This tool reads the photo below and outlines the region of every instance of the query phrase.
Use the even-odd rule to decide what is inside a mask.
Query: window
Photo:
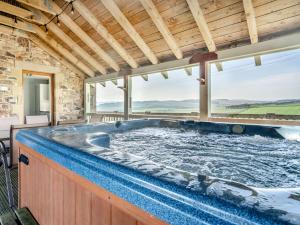
[[[256,67],[254,57],[250,57],[223,62],[223,71],[218,72],[214,66],[211,67],[211,75],[210,90],[211,116],[237,116],[260,118],[265,118],[266,115],[282,116],[293,115],[300,115],[300,49],[272,53],[261,56],[261,65]]]
[[[118,79],[116,84],[110,81],[105,82],[105,86],[104,86],[100,83],[96,83],[96,111],[99,112],[123,112],[124,110],[124,105],[123,100],[124,102],[124,97],[123,90],[119,87],[123,87],[123,79]]]
[[[148,81],[145,81],[141,76],[137,76],[132,78],[132,109],[133,113],[145,113],[149,112],[154,113],[184,113],[199,112],[199,82],[197,79],[199,76],[199,71],[198,67],[192,67],[192,73],[189,77],[184,69],[173,70],[168,72],[168,79],[164,78],[161,73],[150,74],[148,77]]]

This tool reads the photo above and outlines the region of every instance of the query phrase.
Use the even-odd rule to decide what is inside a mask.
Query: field
[[[220,113],[239,114],[263,114],[272,113],[282,115],[300,115],[300,104],[276,104],[256,105],[255,104],[247,107],[237,107],[233,108],[231,107],[219,107],[213,108],[212,112],[215,113]]]

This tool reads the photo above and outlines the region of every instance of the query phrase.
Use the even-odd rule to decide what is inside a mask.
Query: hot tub
[[[43,157],[48,166],[52,166],[51,161],[59,166],[66,169],[106,191],[139,209],[151,217],[136,217],[144,224],[241,224],[300,224],[300,142],[296,140],[287,140],[287,136],[297,140],[297,128],[201,122],[157,120],[137,120],[112,123],[103,123],[69,126],[62,126],[20,131],[17,136],[17,140],[21,143],[21,154],[37,154]],[[30,204],[30,200],[26,200],[26,195],[21,192],[21,207]],[[138,214],[128,210],[129,205],[122,210],[132,215]],[[22,146],[29,147],[31,152],[22,152]],[[19,168],[27,168],[22,163]],[[156,218],[148,222],[147,218]]]

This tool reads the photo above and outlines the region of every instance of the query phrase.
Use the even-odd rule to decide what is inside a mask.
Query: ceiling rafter
[[[29,34],[28,36],[30,40],[36,44],[39,47],[57,60],[65,66],[70,69],[77,74],[82,75],[80,76],[85,76],[85,72],[84,74],[83,72],[68,61],[62,57],[62,56],[49,46],[48,45],[47,43],[43,41],[38,37],[32,34]]]
[[[186,0],[191,11],[195,21],[197,25],[204,40],[209,51],[212,52],[216,51],[216,46],[212,37],[211,33],[209,29],[205,18],[202,11],[199,3],[198,0]]]
[[[158,63],[158,59],[150,48],[145,42],[142,38],[137,32],[133,26],[128,20],[113,0],[101,0],[106,9],[107,9],[131,38],[144,54],[150,61],[153,65]]]
[[[16,23],[14,19],[4,16],[0,15],[0,24],[1,24],[12,27],[29,32],[34,33],[35,33],[35,30],[32,24],[20,21],[19,21]]]
[[[15,19],[20,18],[28,22],[31,22],[39,24],[43,24],[39,19],[36,13],[36,8],[35,11],[32,7],[33,10],[24,9],[14,5],[4,2],[0,1],[0,11],[18,17]]]
[[[202,36],[207,47],[209,52],[215,52],[216,50],[216,46],[214,41],[203,13],[202,11],[198,0],[186,0],[188,4],[190,10],[199,29]],[[222,65],[220,62],[217,62],[216,65],[218,71],[222,71],[223,70]]]
[[[252,44],[258,43],[258,35],[256,22],[256,18],[254,8],[252,2],[252,0],[243,0],[243,4],[246,18],[248,29],[249,34],[251,43]],[[254,58],[255,64],[257,66],[261,66],[261,57],[258,55],[257,54]]]
[[[62,14],[61,12],[62,10],[56,3],[52,2],[51,3],[51,4],[54,10],[57,14],[61,13],[61,14],[57,17],[75,34],[89,47],[102,59],[111,67],[116,71],[119,71],[120,69],[119,65],[117,64],[115,60],[110,57],[97,43],[72,20],[66,13],[62,12]]]
[[[153,22],[156,26],[162,35],[165,40],[167,44],[170,48],[176,57],[178,59],[179,59],[183,58],[183,54],[176,41],[169,29],[163,20],[163,19],[152,1],[153,0],[140,0],[141,3],[151,18]]]
[[[256,25],[255,12],[253,7],[252,0],[243,0],[243,4],[245,12],[247,22],[248,30],[250,36],[251,44],[257,43],[258,41],[257,27]]]
[[[33,17],[33,13],[30,11],[16,6],[5,2],[0,1],[0,11],[13,15],[18,16],[22,18],[26,18],[29,19],[32,15]]]
[[[54,39],[50,37],[47,34],[43,29],[37,26],[36,28],[36,32],[39,37],[41,38],[47,43],[54,49],[66,58],[72,63],[77,66],[83,71],[87,74],[92,77],[95,75],[94,71],[92,70],[87,66],[83,63],[76,57],[70,52],[61,45]]]
[[[17,0],[17,2],[22,3],[28,6],[30,6],[37,9],[50,14],[55,15],[56,15],[56,13],[53,9],[51,5],[51,1],[50,0],[46,1],[34,0]]]
[[[47,25],[47,28],[52,32],[67,45],[79,55],[87,62],[93,67],[103,74],[107,73],[106,72],[106,69],[95,59],[83,49],[71,38],[63,31],[53,22],[52,22]],[[41,17],[43,21],[46,21],[48,18],[44,15],[41,12]]]
[[[119,55],[133,68],[137,68],[138,66],[137,62],[134,59],[119,43],[108,31],[100,22],[96,17],[80,0],[77,0],[72,3],[76,11],[78,11],[81,16],[96,30],[98,34],[102,36],[102,37]]]

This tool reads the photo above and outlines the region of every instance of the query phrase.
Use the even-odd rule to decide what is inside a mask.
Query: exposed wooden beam
[[[46,0],[42,1],[38,0],[16,0],[19,2],[32,7],[47,13],[54,15],[56,15],[56,13],[53,9],[51,3],[52,0]]]
[[[192,67],[187,67],[183,69],[185,70],[185,71],[188,76],[191,76],[192,74]]]
[[[257,26],[256,25],[255,12],[253,7],[252,0],[243,0],[243,4],[245,12],[248,28],[249,33],[251,42],[253,44],[258,42]]]
[[[57,14],[62,13],[59,15],[59,19],[75,34],[88,46],[102,59],[111,67],[115,70],[119,72],[120,68],[114,59],[113,59],[95,42],[87,33],[82,30],[80,26],[78,26],[65,12],[61,13],[62,9],[55,3],[51,1],[51,3],[49,3]],[[101,71],[101,73],[106,73],[103,71]]]
[[[54,23],[52,22],[47,25],[47,28],[52,32],[59,38],[67,45],[79,55],[87,62],[93,67],[103,74],[107,73],[106,72],[106,69],[95,59],[90,55],[83,49],[74,41],[63,31]]]
[[[36,9],[30,7],[30,9],[25,9],[9,4],[5,2],[0,1],[0,11],[13,15],[19,18],[21,18],[28,22],[33,22],[39,24],[44,24],[37,18],[36,17]],[[28,5],[27,7],[29,7]]]
[[[219,72],[223,71],[222,63],[220,62],[216,62],[215,64],[218,71]]]
[[[29,34],[29,39],[32,41],[39,47],[53,57],[68,68],[77,74],[84,76],[86,75],[79,69],[65,59],[59,54],[50,47],[43,41],[39,38],[33,34]]]
[[[161,74],[165,79],[168,79],[168,72],[166,71],[162,71]]]
[[[77,0],[72,3],[76,11],[96,30],[99,35],[101,35],[104,40],[122,57],[132,68],[137,68],[138,66],[137,62],[133,59],[133,58],[117,41],[108,31],[99,21],[96,17],[80,0]]]
[[[30,38],[28,36],[29,33],[25,31],[13,28],[14,27],[9,27],[5,25],[1,25],[0,23],[0,32],[10,35],[13,35],[26,38]]]
[[[71,53],[66,49],[58,43],[53,38],[49,37],[46,32],[42,29],[40,27],[36,26],[35,28],[37,35],[41,38],[47,43],[55,50],[65,57],[70,62],[78,67],[87,74],[92,77],[95,75],[94,71],[92,70],[84,64],[77,58]]]
[[[187,0],[187,2],[191,11],[195,21],[196,21],[197,25],[209,51],[211,52],[215,52],[216,50],[216,46],[209,29],[205,18],[202,11],[198,0]],[[222,71],[223,69],[221,63],[218,63],[217,61],[216,66],[218,71]]]
[[[23,18],[29,18],[34,15],[33,14],[31,11],[15,6],[5,2],[0,1],[0,11],[3,12],[13,15]]]
[[[194,18],[197,24],[203,38],[209,51],[212,52],[216,51],[216,46],[213,39],[202,11],[199,4],[198,0],[186,0],[188,4]]]
[[[182,52],[177,44],[175,39],[167,26],[163,20],[163,19],[152,1],[153,0],[140,0],[141,3],[151,18],[153,22],[156,26],[164,38],[167,44],[170,48],[176,57],[178,59],[184,58]]]
[[[150,48],[144,41],[141,36],[140,36],[132,25],[121,11],[114,1],[112,0],[102,0],[102,2],[105,7],[113,16],[126,32],[145,55],[151,62],[152,64],[156,64],[158,63],[158,59],[157,58]]]
[[[256,55],[255,57],[254,55],[255,65],[257,66],[261,66],[262,65],[261,60],[261,56],[260,55]]]
[[[1,24],[15,28],[29,32],[34,33],[35,33],[35,30],[32,24],[26,22],[18,21],[17,20],[17,24],[14,19],[10,18],[9,18],[5,16],[0,15],[0,24]]]
[[[148,75],[141,75],[141,76],[144,81],[148,81]]]
[[[112,83],[117,86],[118,84],[117,80],[111,80]]]

